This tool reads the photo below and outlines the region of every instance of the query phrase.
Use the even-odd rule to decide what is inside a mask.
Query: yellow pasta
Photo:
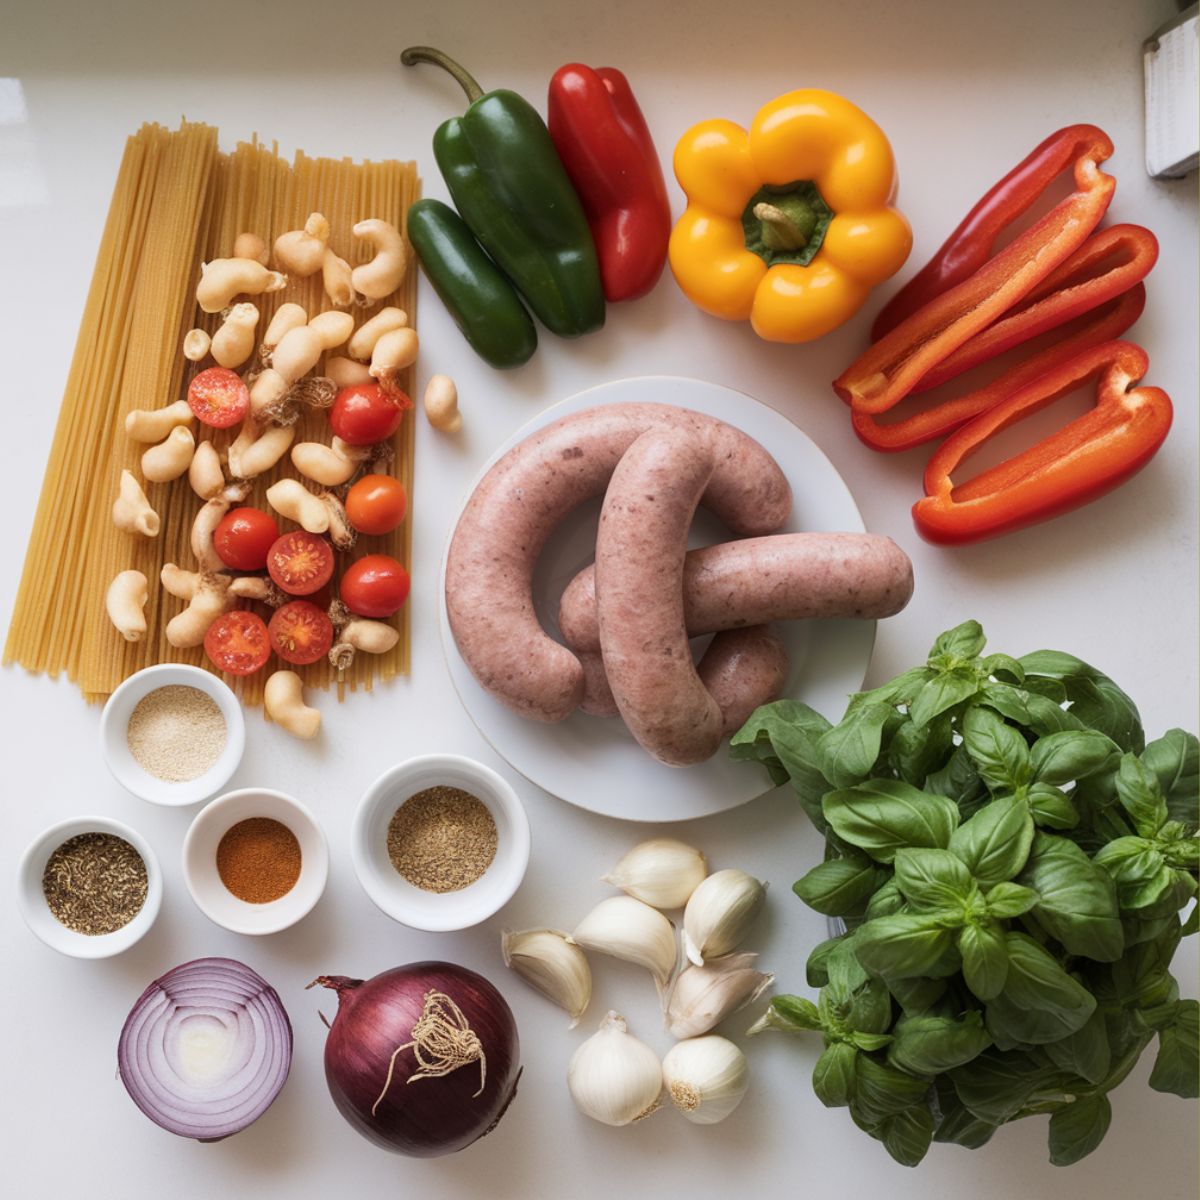
[[[165,561],[192,569],[189,532],[200,503],[184,477],[171,483],[145,485],[147,497],[163,521],[156,539],[136,538],[115,528],[110,515],[122,468],[140,477],[141,447],[125,437],[124,421],[130,410],[159,408],[186,394],[187,382],[199,368],[182,357],[182,336],[196,325],[214,333],[222,317],[200,313],[193,297],[202,262],[229,256],[238,233],[255,232],[270,246],[279,234],[302,226],[309,212],[322,211],[331,224],[330,248],[356,266],[374,253],[351,236],[352,225],[367,217],[381,217],[403,230],[407,209],[420,193],[414,163],[314,159],[298,152],[292,165],[256,139],[222,155],[214,128],[185,121],[176,132],[149,123],[127,141],[95,266],[4,652],[4,661],[56,676],[64,671],[90,699],[101,700],[132,672],[157,662],[182,661],[212,668],[201,650],[181,651],[165,642],[165,624],[184,604],[164,593],[158,580]],[[299,669],[310,686],[369,689],[375,676],[386,679],[409,671],[410,642],[407,607],[396,617],[402,635],[395,649],[383,656],[359,655],[340,681],[327,661]],[[113,576],[132,567],[150,580],[146,638],[126,643],[105,616],[104,593]],[[312,315],[329,307],[319,274],[258,298],[260,335],[279,304],[295,300]],[[410,522],[389,536],[361,538],[357,553],[388,553],[411,566]],[[394,437],[394,472],[412,495],[414,420],[409,416]],[[297,426],[297,440],[329,441],[325,412],[306,409]],[[257,481],[248,503],[265,508],[265,488],[292,471],[288,457]],[[415,272],[410,272],[398,294],[384,300],[415,314]],[[260,702],[265,671],[238,682],[247,702]],[[197,438],[211,437],[222,450],[235,432],[197,427]],[[357,321],[369,318],[378,306],[352,310]],[[402,382],[411,395],[412,369]]]

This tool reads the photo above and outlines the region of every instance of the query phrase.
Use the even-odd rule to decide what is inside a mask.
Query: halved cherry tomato
[[[268,625],[268,629],[271,645],[279,657],[289,663],[306,666],[319,660],[331,649],[333,638],[333,626],[330,617],[314,604],[302,599],[282,605],[273,615]]]
[[[214,547],[218,556],[225,565],[235,570],[254,571],[265,568],[269,550],[279,536],[278,526],[270,515],[254,507],[239,507],[228,512],[220,521],[214,533]]]
[[[391,616],[403,605],[410,592],[410,576],[404,566],[388,555],[376,554],[362,557],[350,565],[343,575],[340,584],[340,598],[352,612],[365,617],[384,618]]]
[[[270,642],[266,624],[256,613],[244,610],[236,610],[217,617],[204,637],[204,648],[209,659],[224,672],[239,676],[250,675],[263,667],[270,655]]]
[[[351,524],[361,533],[375,535],[388,533],[400,525],[407,513],[407,495],[403,484],[393,477],[379,474],[369,474],[358,480],[350,489],[346,497],[345,507]]]
[[[330,422],[334,434],[348,444],[356,446],[370,445],[388,439],[401,424],[405,410],[412,407],[411,399],[403,392],[396,390],[385,391],[377,383],[350,386],[339,391],[330,410]]]
[[[249,390],[241,378],[232,370],[221,367],[213,367],[200,372],[192,379],[188,389],[188,404],[199,421],[213,428],[227,428],[240,422],[248,413],[250,406]]]
[[[334,566],[334,554],[329,544],[323,538],[302,530],[283,535],[272,544],[267,557],[267,569],[273,581],[288,594],[304,596],[318,592],[332,577]]]

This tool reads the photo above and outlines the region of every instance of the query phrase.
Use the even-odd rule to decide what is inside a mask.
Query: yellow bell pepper
[[[912,235],[906,219],[890,204],[897,184],[892,149],[879,127],[861,110],[835,93],[804,88],[779,97],[759,110],[749,132],[729,120],[701,121],[682,136],[674,155],[675,174],[689,201],[685,212],[672,231],[668,258],[679,287],[700,309],[727,320],[748,320],[763,339],[792,343],[814,340],[844,323],[863,305],[871,288],[897,272],[911,251]]]

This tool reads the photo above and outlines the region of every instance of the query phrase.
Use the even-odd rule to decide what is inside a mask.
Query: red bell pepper
[[[984,386],[903,419],[885,423],[870,413],[852,412],[852,425],[859,438],[872,449],[883,452],[904,451],[948,434],[972,418],[996,405],[1019,389],[1086,349],[1120,337],[1138,320],[1145,306],[1145,285],[1139,282],[1119,295],[1054,330],[1043,347]]]
[[[835,391],[858,412],[877,413],[890,409],[907,395],[932,368],[1019,303],[1082,245],[1101,219],[1111,200],[1116,181],[1098,167],[1112,153],[1112,142],[1097,129],[1094,138],[1081,149],[1074,165],[1075,191],[966,278],[937,295],[876,342],[834,382]]]
[[[1043,375],[958,430],[934,454],[925,470],[925,497],[912,508],[918,533],[933,543],[954,544],[974,542],[1031,525],[1088,503],[1122,483],[1148,462],[1166,437],[1173,416],[1170,398],[1160,388],[1135,386],[1148,369],[1148,356],[1138,345],[1116,340],[1085,351]],[[1093,408],[1030,448],[958,485],[951,477],[961,463],[1002,430],[1044,408],[1076,388],[1095,380],[1098,400]]]
[[[548,127],[560,158],[582,202],[596,246],[605,296],[609,302],[638,298],[651,290],[661,275],[666,259],[672,220],[663,172],[649,129],[624,74],[615,68],[594,69],[573,62],[557,70],[549,85]]]
[[[933,298],[962,282],[992,257],[999,234],[1034,204],[1052,182],[1090,148],[1108,141],[1105,134],[1095,126],[1083,124],[1066,127],[1049,136],[981,198],[921,271],[900,290],[879,313],[872,328],[872,341],[876,341]]]

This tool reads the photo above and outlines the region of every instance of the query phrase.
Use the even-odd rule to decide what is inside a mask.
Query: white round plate
[[[665,822],[698,818],[735,807],[771,790],[764,768],[730,761],[726,744],[707,762],[683,769],[660,764],[638,745],[618,718],[595,718],[578,711],[560,724],[545,724],[524,719],[493,698],[475,680],[456,649],[445,608],[445,556],[443,552],[440,605],[442,642],[452,680],[469,716],[496,751],[516,770],[546,791],[584,809],[625,820]],[[658,376],[624,379],[588,389],[547,408],[502,444],[481,471],[470,491],[497,459],[536,430],[564,416],[603,404],[651,402],[690,408],[726,421],[769,448],[783,469],[794,492],[793,514],[782,532],[817,531],[864,532],[864,523],[849,490],[823,452],[787,418],[744,394],[716,384],[679,377]],[[870,619],[780,623],[778,629],[789,651],[790,669],[783,695],[803,701],[832,718],[843,712],[848,695],[862,687],[873,647],[876,623]],[[547,632],[558,637],[557,610],[560,593],[579,570],[592,561],[600,503],[598,499],[570,513],[547,542],[534,577],[534,605]],[[730,538],[718,521],[700,508],[688,542],[694,548]]]

